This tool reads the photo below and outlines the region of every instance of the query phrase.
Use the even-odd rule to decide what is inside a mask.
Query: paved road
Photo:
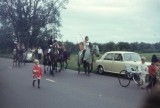
[[[127,88],[121,87],[118,82],[118,79],[114,77],[93,74],[89,77],[83,73],[79,74],[75,71],[71,70],[66,70],[55,74],[55,77],[50,76],[49,73],[43,75],[41,82],[41,89],[37,89],[37,81],[36,83],[36,87],[32,88],[32,74],[31,70],[34,63],[27,63],[26,66],[18,67],[12,67],[12,60],[8,59],[0,58],[0,108],[138,108],[141,104],[144,99],[145,95],[147,94],[145,90],[142,90],[132,82]]]

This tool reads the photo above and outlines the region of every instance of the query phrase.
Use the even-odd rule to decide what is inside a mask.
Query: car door
[[[112,65],[112,67],[111,71],[115,73],[119,73],[120,71],[125,69],[125,64],[123,59],[123,55],[120,53],[115,53],[114,55],[114,59]]]
[[[112,64],[114,55],[114,53],[108,53],[104,58],[103,63],[102,61],[103,68],[104,66],[104,71],[109,72],[110,72],[112,68]]]

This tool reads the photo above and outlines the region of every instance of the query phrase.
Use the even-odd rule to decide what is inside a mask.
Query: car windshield
[[[32,54],[32,52],[28,51],[28,54]]]
[[[124,58],[124,61],[141,61],[141,59],[139,55],[140,54],[132,53],[125,53],[127,54],[123,54]]]

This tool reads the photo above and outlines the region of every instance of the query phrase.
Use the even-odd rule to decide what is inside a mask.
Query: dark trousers
[[[41,58],[42,54],[38,54],[38,59],[41,60]]]
[[[86,51],[86,50],[83,50],[82,55],[83,55],[82,57],[83,59]]]
[[[154,88],[157,82],[156,76],[152,77],[153,76],[149,76],[149,85],[148,83],[147,88],[152,89],[153,86]]]

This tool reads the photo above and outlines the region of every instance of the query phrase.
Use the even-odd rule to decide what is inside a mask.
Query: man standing
[[[34,56],[35,54],[35,59],[38,59],[38,49],[39,48],[35,47],[35,52]]]
[[[38,59],[41,60],[41,56],[43,56],[43,52],[40,46],[38,49]]]

